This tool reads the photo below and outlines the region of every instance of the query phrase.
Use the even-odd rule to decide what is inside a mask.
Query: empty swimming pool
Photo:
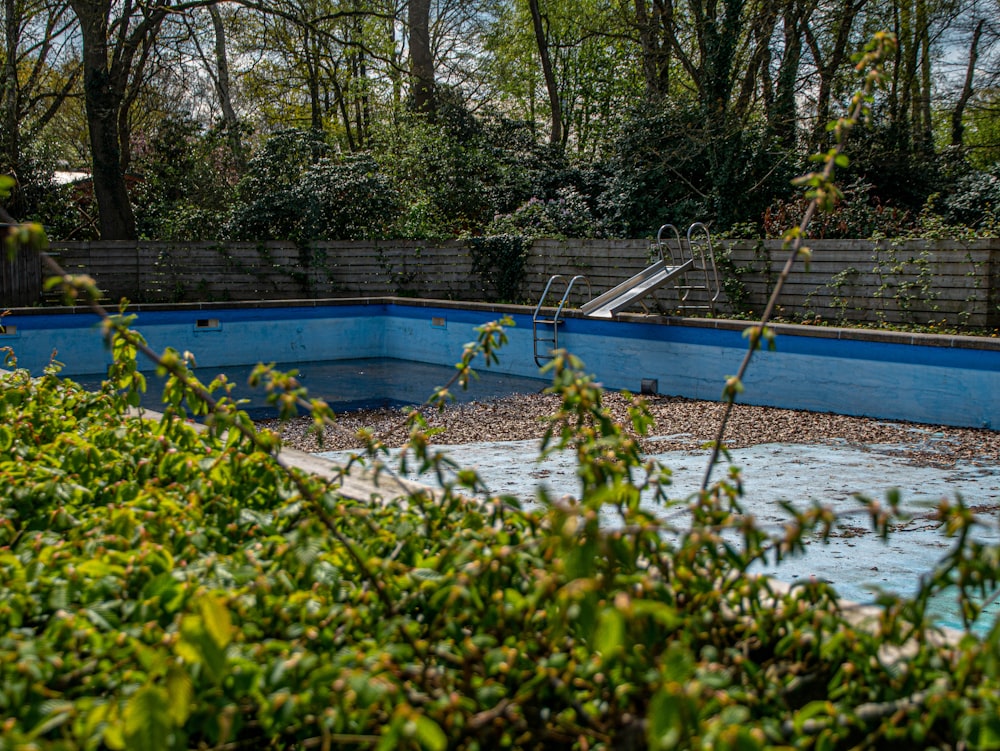
[[[287,372],[295,371],[297,380],[308,390],[311,397],[323,399],[337,413],[365,409],[390,408],[421,404],[438,388],[447,385],[456,372],[453,366],[442,365],[387,358],[276,363],[275,370]],[[549,384],[548,380],[495,372],[483,368],[465,390],[455,385],[450,390],[453,402],[482,401],[509,395],[540,392]],[[232,397],[244,401],[242,408],[255,420],[278,416],[276,409],[268,404],[263,388],[251,388],[247,383],[254,366],[232,365],[219,368],[196,367],[196,373],[206,384],[221,370],[234,385]],[[163,379],[147,372],[148,388],[141,405],[149,409],[160,409]],[[74,379],[88,388],[96,388],[104,378],[104,373],[79,375]]]
[[[491,373],[537,379],[530,308],[379,298],[285,303],[199,304],[167,306],[135,306],[136,325],[157,351],[169,346],[194,353],[202,373],[210,374],[263,361],[290,364],[379,359],[452,367],[479,325],[509,314],[516,325],[508,329],[509,342]],[[777,351],[761,351],[748,375],[741,400],[747,403],[943,425],[990,428],[1000,425],[1000,340],[778,325]],[[607,388],[639,391],[643,382],[655,383],[660,393],[717,401],[726,377],[735,372],[747,346],[742,333],[748,324],[733,321],[660,319],[629,315],[613,321],[587,319],[569,310],[560,329],[560,345],[575,353]],[[70,377],[104,372],[111,355],[102,345],[95,315],[82,310],[17,309],[5,318],[0,347],[11,347],[21,366],[40,373],[54,352]]]

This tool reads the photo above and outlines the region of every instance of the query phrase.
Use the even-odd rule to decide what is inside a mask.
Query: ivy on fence
[[[524,301],[524,286],[528,253],[531,243],[529,239],[518,235],[506,234],[483,237],[470,238],[468,241],[471,253],[473,274],[478,275],[484,286],[484,293],[489,301],[498,302],[520,303]]]

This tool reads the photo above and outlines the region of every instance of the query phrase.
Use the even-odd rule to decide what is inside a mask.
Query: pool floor
[[[831,582],[841,597],[855,602],[870,603],[881,589],[905,595],[915,591],[921,576],[947,553],[952,544],[927,515],[940,499],[960,496],[990,524],[979,529],[977,539],[1000,544],[997,522],[1000,505],[1000,465],[958,462],[951,468],[919,466],[900,454],[899,446],[802,445],[773,443],[731,451],[731,464],[742,468],[745,512],[753,515],[764,528],[778,533],[789,518],[777,501],[786,500],[803,509],[815,500],[842,512],[861,508],[854,494],[883,501],[890,490],[899,489],[902,498],[901,511],[908,516],[897,521],[887,542],[872,530],[866,513],[845,517],[828,541],[812,540],[803,556],[786,560],[777,568],[760,570],[790,583],[813,577]],[[476,468],[492,493],[516,495],[529,507],[539,486],[545,486],[553,496],[576,495],[579,489],[573,453],[556,454],[539,463],[537,440],[441,446],[462,467]],[[686,499],[698,492],[707,459],[706,451],[671,451],[654,456],[672,472],[671,498]],[[933,614],[940,624],[961,627],[955,601],[943,597],[932,603]],[[667,510],[646,506],[681,525],[684,511]],[[1000,613],[1000,603],[993,603],[981,619],[984,624]],[[320,455],[340,462],[351,452],[326,452]],[[431,478],[410,474],[410,479],[432,482]],[[724,476],[726,466],[719,466],[714,477]],[[609,525],[618,518],[608,514]]]

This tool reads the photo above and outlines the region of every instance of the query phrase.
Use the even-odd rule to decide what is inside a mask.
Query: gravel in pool
[[[799,444],[822,443],[865,447],[878,446],[881,452],[897,453],[922,466],[952,467],[957,461],[991,464],[1000,462],[1000,432],[984,429],[954,428],[737,404],[726,427],[725,442],[732,449],[767,443]],[[495,400],[452,405],[441,411],[425,410],[428,425],[441,430],[433,439],[438,446],[541,438],[559,403],[557,395],[532,394],[511,396]],[[321,442],[317,440],[310,417],[299,417],[287,421],[265,420],[258,423],[281,434],[284,445],[308,452],[345,450],[364,447],[356,433],[367,427],[389,448],[398,447],[408,438],[403,409],[376,409],[339,414],[335,426],[327,428]],[[724,409],[723,403],[664,396],[645,396],[655,422],[643,449],[657,453],[675,450],[696,450],[713,439]],[[606,392],[603,402],[621,424],[627,423],[628,400],[618,392]]]

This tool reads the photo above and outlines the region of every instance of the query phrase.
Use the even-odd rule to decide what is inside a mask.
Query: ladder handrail
[[[567,284],[566,288],[553,316],[547,319],[540,318],[540,314],[553,283],[558,279],[566,280],[564,275],[556,274],[550,277],[546,285],[532,316],[533,332],[533,351],[536,365],[542,366],[541,359],[552,359],[551,351],[558,348],[558,329],[561,322],[560,317],[575,284],[580,280],[586,282],[588,289],[588,297],[590,293],[590,281],[585,275],[579,274],[572,277]],[[552,339],[541,339],[539,335],[539,324],[551,325]],[[552,348],[547,355],[539,353],[538,346],[540,341],[551,342]]]
[[[537,304],[533,314],[533,320],[537,320],[540,311],[543,306],[553,282],[557,279],[566,279],[562,274],[555,274],[550,277]]]
[[[682,240],[679,231],[675,225],[668,223],[661,226],[658,231],[656,239],[658,252],[661,260],[667,265],[673,266],[685,262]],[[675,258],[668,241],[664,240],[662,236],[664,232],[668,228],[672,230],[677,243],[679,257]],[[670,260],[668,265],[663,252],[665,246]]]
[[[556,312],[552,320],[557,322],[568,299],[574,285],[577,281],[582,280],[587,283],[588,293],[588,297],[591,292],[591,288],[589,280],[585,275],[579,274],[572,277],[569,281],[557,307]],[[541,297],[533,313],[533,320],[538,320],[539,314],[543,306],[553,282],[558,279],[565,279],[565,275],[555,274],[548,281],[544,289]]]
[[[567,301],[574,285],[578,280],[582,280],[587,283],[588,297],[591,293],[591,288],[589,280],[584,274],[577,274],[572,277],[569,282],[557,309],[556,316],[557,320],[563,308]]]
[[[705,250],[700,247],[698,252],[701,257],[702,270],[704,274],[706,290],[711,294],[709,305],[712,306],[719,299],[721,292],[721,287],[710,233],[708,228],[703,222],[695,222],[689,228],[687,233],[688,245],[693,258],[695,253],[695,246],[691,235],[697,230],[703,231],[705,236],[704,242],[707,247],[707,263]]]

